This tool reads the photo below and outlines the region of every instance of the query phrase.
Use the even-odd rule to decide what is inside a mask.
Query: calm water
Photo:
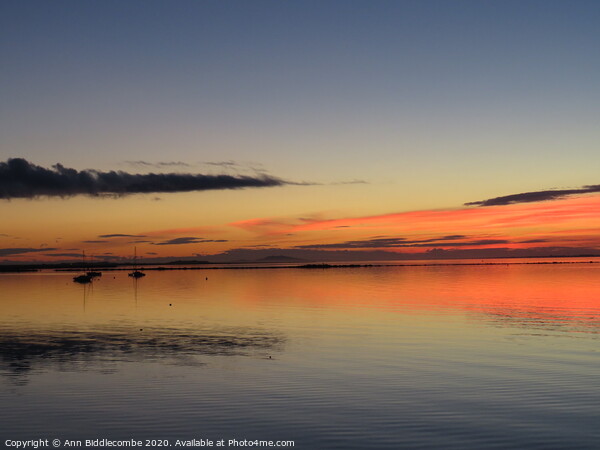
[[[75,285],[69,273],[1,274],[0,279],[0,440],[12,439],[168,439],[173,446],[176,439],[229,439],[294,440],[296,449],[451,448],[599,448],[600,442],[600,264],[580,264],[353,268],[320,270],[284,269],[150,272],[136,283],[123,272],[106,272],[101,280],[87,286]]]

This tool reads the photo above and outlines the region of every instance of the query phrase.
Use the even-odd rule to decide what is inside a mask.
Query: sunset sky
[[[275,254],[317,259],[378,259],[388,257],[474,257],[600,254],[600,1],[132,1],[4,1],[0,10],[0,262],[60,261],[78,258],[81,252],[111,261],[132,256],[134,246],[143,258],[172,257],[217,260],[256,259]]]

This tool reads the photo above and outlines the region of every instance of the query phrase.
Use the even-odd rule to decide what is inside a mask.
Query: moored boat
[[[90,283],[91,282],[93,277],[87,274],[82,274],[84,275],[81,275],[73,277],[73,281],[77,283],[84,284]]]
[[[133,268],[134,270],[127,275],[134,278],[140,278],[146,276],[146,274],[137,269],[137,251],[135,246],[134,249],[134,257]]]
[[[84,273],[84,274],[73,277],[73,282],[84,284],[90,283],[92,281],[93,277],[89,272]],[[85,268],[85,253],[83,250],[82,255],[82,267]]]

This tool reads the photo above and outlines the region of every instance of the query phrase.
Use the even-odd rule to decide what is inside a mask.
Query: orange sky
[[[592,194],[568,197],[557,200],[484,207],[478,206],[397,212],[364,216],[345,216],[331,211],[284,215],[273,217],[253,217],[242,209],[246,219],[227,221],[228,214],[206,215],[203,208],[181,210],[176,207],[182,199],[176,197],[194,194],[178,194],[159,202],[144,197],[109,200],[93,200],[91,205],[102,206],[99,212],[90,207],[90,201],[80,197],[64,200],[16,200],[4,204],[17,212],[4,220],[0,246],[6,253],[3,260],[18,261],[55,261],[74,258],[83,251],[98,258],[112,259],[131,256],[134,246],[141,257],[206,257],[237,249],[262,250],[261,256],[268,249],[295,250],[358,251],[362,252],[380,250],[399,253],[421,253],[433,250],[516,249],[561,247],[574,249],[572,255],[600,247],[600,195]],[[79,205],[82,214],[72,215]],[[33,249],[21,254],[18,249]],[[178,227],[168,226],[175,223],[183,225]],[[72,214],[60,214],[61,209]]]

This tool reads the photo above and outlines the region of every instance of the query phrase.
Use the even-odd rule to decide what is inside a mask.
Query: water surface
[[[231,439],[294,440],[296,449],[442,448],[597,448],[600,437],[599,333],[600,329],[600,264],[534,265],[376,267],[317,270],[298,269],[220,270],[149,272],[147,277],[133,281],[123,272],[106,272],[100,280],[86,286],[73,284],[72,274],[55,272],[0,274],[0,439],[131,439]]]

